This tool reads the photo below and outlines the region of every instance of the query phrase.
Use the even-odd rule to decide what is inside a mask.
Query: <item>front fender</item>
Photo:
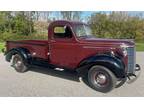
[[[126,77],[125,68],[125,66],[123,62],[121,62],[123,61],[113,56],[104,54],[105,55],[98,55],[89,57],[83,60],[79,65],[77,69],[79,70],[85,67],[88,68],[89,68],[94,65],[101,65],[106,67],[112,71],[117,78],[122,78]]]

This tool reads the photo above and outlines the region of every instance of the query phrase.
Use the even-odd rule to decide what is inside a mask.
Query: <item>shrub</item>
[[[26,35],[16,34],[18,33],[3,32],[5,33],[1,33],[0,36],[0,42],[3,42],[9,40],[38,40],[39,39],[44,40],[48,39],[48,38],[47,34],[40,34],[34,33],[28,36]]]

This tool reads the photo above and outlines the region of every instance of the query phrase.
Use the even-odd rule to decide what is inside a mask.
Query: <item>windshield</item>
[[[77,37],[91,37],[92,36],[92,32],[90,27],[89,26],[84,24],[79,24],[81,25],[76,25],[75,28],[75,32]]]

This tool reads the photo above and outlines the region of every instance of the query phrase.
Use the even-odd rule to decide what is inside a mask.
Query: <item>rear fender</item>
[[[83,74],[79,71],[83,70],[87,70],[88,71],[91,66],[96,65],[101,65],[106,67],[112,71],[117,78],[125,78],[126,76],[125,70],[125,66],[123,62],[119,59],[113,56],[104,54],[105,55],[98,55],[87,58],[82,61],[79,65],[77,69],[81,74]]]
[[[11,60],[13,55],[17,54],[21,55],[23,59],[26,64],[29,63],[30,63],[31,59],[31,55],[29,51],[27,49],[23,48],[14,48],[10,50],[4,55],[6,55],[6,59],[5,57],[6,61],[10,62],[10,60]]]

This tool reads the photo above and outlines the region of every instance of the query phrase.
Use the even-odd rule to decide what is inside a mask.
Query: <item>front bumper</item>
[[[128,80],[127,83],[131,83],[137,80],[137,79],[140,75],[141,71],[141,68],[139,64],[136,64],[135,67],[135,73],[128,73],[127,76]]]

